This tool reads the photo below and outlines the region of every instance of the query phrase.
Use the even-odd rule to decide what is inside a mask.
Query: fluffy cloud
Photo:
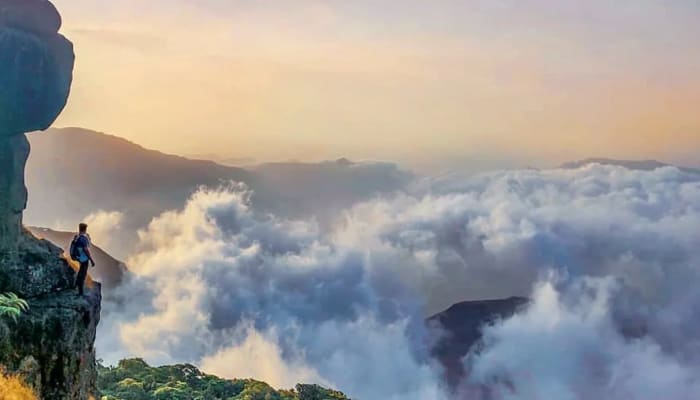
[[[201,368],[213,374],[223,377],[237,378],[246,377],[263,377],[268,384],[278,387],[288,388],[293,387],[300,382],[324,382],[316,372],[307,367],[299,358],[291,359],[290,355],[283,357],[282,351],[277,344],[279,338],[275,335],[267,337],[249,326],[243,334],[245,339],[242,343],[236,344],[218,351],[217,353],[202,360]]]
[[[402,397],[423,398],[425,393],[439,400],[441,389],[432,361],[419,354],[417,321],[421,321],[422,315],[412,302],[386,296],[372,287],[364,267],[363,253],[355,249],[340,247],[321,236],[315,223],[255,216],[248,203],[249,194],[239,187],[213,191],[201,191],[195,194],[183,211],[165,213],[140,234],[141,250],[128,262],[138,277],[131,285],[121,288],[134,303],[147,303],[147,309],[137,315],[125,316],[114,332],[118,336],[104,335],[106,354],[137,355],[158,363],[188,360],[200,362],[207,369],[230,377],[250,374],[278,385],[286,385],[299,379],[336,385],[364,398],[381,395],[388,399]],[[106,312],[113,316],[120,315],[113,305],[106,305]],[[133,286],[140,287],[139,300],[134,300]],[[115,338],[123,350],[114,349]]]
[[[100,210],[85,217],[84,222],[89,225],[90,234],[93,241],[106,248],[112,243],[113,236],[120,228],[125,215],[121,212],[117,211],[104,211]]]
[[[580,398],[583,392],[601,398],[645,399],[655,393],[690,394],[696,389],[700,358],[697,315],[700,299],[695,289],[700,282],[700,178],[669,167],[651,171],[632,171],[617,167],[590,166],[572,170],[528,170],[496,172],[469,178],[452,177],[417,182],[408,193],[357,204],[342,214],[330,232],[320,229],[313,220],[290,220],[254,213],[245,187],[196,192],[183,210],[164,213],[139,234],[141,244],[129,263],[136,276],[122,290],[123,304],[104,307],[111,321],[104,325],[97,351],[111,356],[138,355],[155,362],[190,361],[225,375],[253,374],[278,384],[307,379],[339,387],[357,398],[436,399],[458,396],[446,393],[437,364],[428,354],[431,333],[424,326],[423,317],[456,301],[532,294],[533,306],[525,313],[486,330],[485,347],[465,360],[474,373],[464,380],[464,389],[517,399]],[[633,374],[629,369],[638,365],[645,368]]]
[[[491,399],[622,399],[649,400],[662,398],[688,400],[696,398],[700,390],[700,379],[697,368],[685,365],[664,353],[658,344],[648,338],[626,339],[620,334],[612,320],[609,299],[615,285],[611,279],[579,280],[574,288],[569,288],[568,295],[576,294],[572,304],[566,304],[552,282],[542,283],[536,288],[532,305],[527,312],[485,329],[484,349],[467,361],[472,371],[470,384],[478,383],[487,387]]]

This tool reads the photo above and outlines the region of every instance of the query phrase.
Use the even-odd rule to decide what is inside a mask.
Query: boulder
[[[0,26],[7,26],[16,28],[20,30],[46,35],[52,35],[58,32],[62,23],[61,16],[53,4],[46,0],[2,0],[0,3]]]
[[[12,136],[28,132],[47,129],[53,122],[66,105],[72,81],[72,72],[74,64],[74,55],[72,43],[59,34],[39,35],[13,27],[0,25],[0,136]]]
[[[86,297],[78,297],[73,287],[76,265],[63,257],[63,250],[47,241],[36,238],[22,227],[22,214],[27,202],[27,192],[24,181],[24,169],[31,148],[24,133],[48,128],[65,106],[71,85],[74,57],[72,44],[57,32],[61,24],[60,16],[50,2],[42,0],[0,0],[0,293],[11,292],[28,301],[30,308],[17,321],[0,318],[0,364],[10,372],[20,374],[44,400],[57,399],[84,400],[95,396],[97,371],[94,344],[101,303],[101,286],[90,280]]]
[[[23,133],[47,129],[58,116],[66,104],[70,89],[74,64],[74,55],[72,43],[58,33],[61,23],[61,19],[53,4],[44,0],[0,0],[0,251],[11,250],[18,237],[27,197],[24,181],[24,170],[29,151],[29,145]]]

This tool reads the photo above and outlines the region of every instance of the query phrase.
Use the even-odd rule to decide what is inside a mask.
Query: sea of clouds
[[[286,388],[298,382],[315,382],[332,386],[360,400],[387,399],[696,399],[700,388],[700,177],[671,167],[639,172],[619,167],[592,165],[576,169],[498,171],[471,177],[452,176],[418,180],[406,190],[353,205],[337,215],[333,229],[321,229],[314,218],[291,220],[253,211],[250,192],[242,185],[198,190],[181,210],[166,211],[139,233],[139,245],[127,262],[133,273],[112,297],[119,301],[105,303],[98,339],[98,355],[110,363],[127,356],[140,356],[153,363],[193,362],[208,372],[227,377],[252,377]],[[519,315],[484,328],[484,344],[463,360],[469,372],[457,389],[445,386],[441,364],[430,357],[430,346],[439,334],[425,326],[424,318],[458,301],[515,296],[529,296],[533,303]]]

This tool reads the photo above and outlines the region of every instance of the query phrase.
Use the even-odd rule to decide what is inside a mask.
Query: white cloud
[[[104,211],[100,210],[85,217],[84,222],[88,224],[90,235],[94,243],[98,244],[104,248],[108,248],[113,241],[113,236],[120,230],[124,215],[122,212],[116,211]]]
[[[290,388],[301,382],[318,382],[323,383],[323,379],[313,370],[305,365],[298,359],[284,358],[281,350],[277,344],[279,339],[273,334],[263,335],[251,327],[246,327],[244,334],[245,339],[242,343],[222,349],[212,356],[206,357],[201,361],[201,369],[221,377],[232,378],[250,378],[262,380],[275,387]]]
[[[429,332],[421,321],[425,315],[460,300],[529,295],[535,286],[534,304],[528,312],[487,330],[487,346],[482,354],[471,358],[476,372],[464,388],[479,391],[484,385],[507,399],[578,398],[584,393],[607,399],[642,399],[666,391],[682,397],[696,389],[700,360],[699,323],[693,318],[700,306],[696,288],[700,282],[700,180],[670,167],[646,172],[591,165],[577,170],[503,171],[470,178],[455,178],[418,182],[409,193],[358,204],[347,211],[329,234],[311,220],[294,221],[256,214],[249,206],[249,195],[241,188],[196,192],[183,210],[164,213],[140,233],[141,246],[128,263],[136,275],[124,292],[137,294],[117,324],[105,324],[97,346],[113,356],[143,356],[155,363],[182,361],[201,363],[222,375],[253,374],[281,385],[302,378],[329,384],[360,399],[446,399],[439,366],[428,355]],[[107,304],[106,311],[119,316],[116,306]],[[513,382],[510,393],[498,382]],[[632,364],[646,368],[630,373]]]
[[[535,290],[532,306],[524,313],[485,329],[485,348],[467,361],[472,372],[470,383],[490,386],[493,399],[636,399],[694,399],[700,391],[700,379],[695,368],[687,366],[663,353],[657,344],[646,338],[627,340],[617,330],[611,318],[609,299],[614,284],[611,279],[580,280],[575,288],[568,288],[569,295],[576,294],[573,304],[566,304],[552,282],[541,283]]]

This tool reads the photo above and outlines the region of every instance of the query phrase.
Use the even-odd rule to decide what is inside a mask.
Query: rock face
[[[58,33],[61,22],[60,16],[51,3],[45,0],[0,0],[0,128],[0,136],[11,136],[27,132],[47,129],[56,118],[65,106],[71,85],[74,62],[73,46],[67,39]]]
[[[22,218],[22,213],[26,207],[27,199],[27,192],[24,181],[24,171],[30,148],[27,139],[24,135],[19,135],[7,137],[0,136],[0,252],[4,249],[11,249],[16,242],[21,230]]]
[[[496,320],[509,318],[528,304],[529,299],[518,297],[512,297],[507,299],[474,301],[469,301],[455,304],[446,310],[429,318],[427,323],[445,333],[440,340],[435,344],[432,350],[433,355],[440,360],[445,369],[449,384],[456,385],[466,372],[462,360],[479,342],[482,337],[482,326],[491,324]]]
[[[128,271],[127,265],[113,257],[93,242],[91,248],[91,253],[96,263],[96,267],[90,269],[90,275],[101,283],[103,289],[107,292],[117,288],[123,281]],[[50,241],[65,248],[69,248],[71,242],[75,234],[72,232],[65,232],[57,231],[45,228],[32,227],[28,226],[27,229],[36,236]]]
[[[0,0],[0,249],[12,249],[20,235],[22,212],[26,205],[27,196],[24,187],[24,168],[29,151],[29,146],[23,133],[47,129],[65,106],[70,90],[74,60],[73,46],[67,39],[58,33],[62,20],[52,4],[45,0]]]
[[[72,44],[58,33],[62,20],[52,4],[45,0],[0,0],[0,292],[12,292],[29,301],[30,310],[22,315],[18,321],[0,320],[0,363],[10,371],[21,374],[43,399],[87,399],[94,394],[96,385],[96,366],[94,344],[96,329],[99,319],[101,296],[100,284],[90,281],[86,297],[79,297],[73,289],[76,265],[62,257],[64,251],[47,241],[38,239],[22,228],[22,214],[27,202],[27,192],[24,182],[24,171],[30,148],[24,132],[47,129],[65,106],[71,85],[74,59]]]
[[[89,281],[86,297],[78,297],[73,287],[76,266],[62,257],[63,250],[47,241],[40,240],[25,231],[18,242],[17,252],[3,253],[0,257],[0,292],[13,292],[29,301],[30,309],[15,322],[11,320],[0,320],[0,365],[4,365],[10,372],[19,372],[43,399],[87,399],[95,392],[97,375],[94,342],[100,315],[101,288],[99,283]]]

